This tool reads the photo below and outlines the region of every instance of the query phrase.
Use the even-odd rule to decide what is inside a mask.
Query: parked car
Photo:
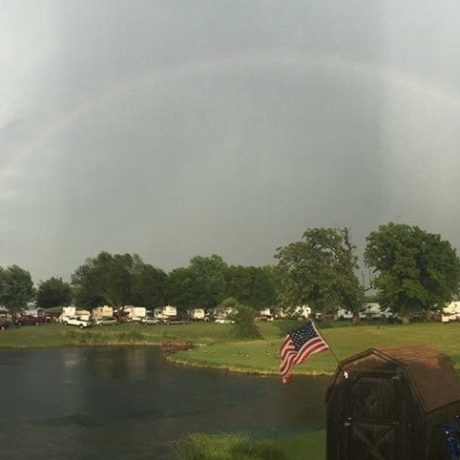
[[[188,324],[189,321],[184,317],[179,315],[175,316],[171,316],[161,322],[163,322],[163,324],[171,325],[174,324]]]
[[[114,317],[104,317],[94,320],[94,324],[99,326],[108,325],[117,325],[118,323],[117,319]]]
[[[214,322],[217,324],[233,324],[234,322],[234,321],[227,318],[217,317]]]
[[[38,317],[27,315],[22,315],[24,316],[20,316],[15,319],[15,325],[19,326],[30,325],[35,325],[37,326],[45,322],[45,319],[42,317]]]
[[[262,315],[258,315],[255,317],[255,321],[258,322],[272,322],[274,320],[273,317],[273,316]]]
[[[427,316],[425,312],[421,310],[419,310],[411,313],[410,320],[413,322],[425,321]],[[457,317],[458,319],[458,316]]]
[[[77,316],[78,317],[66,317],[63,322],[66,325],[70,325],[77,326],[82,329],[90,327],[91,325],[90,321],[87,320]]]
[[[156,325],[161,323],[161,320],[152,316],[146,316],[141,319],[141,323],[145,325]]]

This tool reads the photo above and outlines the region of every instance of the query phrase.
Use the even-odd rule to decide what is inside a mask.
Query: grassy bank
[[[199,345],[203,345],[219,343],[225,335],[219,327],[213,328],[205,324],[199,324],[168,326],[163,325],[145,326],[138,324],[123,324],[116,326],[96,326],[85,330],[81,330],[75,327],[58,324],[44,324],[46,325],[34,326],[13,327],[0,332],[0,348],[15,347],[13,348],[30,347],[88,346],[133,345],[158,345],[165,342],[169,342],[189,340]]]
[[[303,460],[307,458],[311,460],[323,460],[325,456],[325,431],[319,431],[279,440],[252,440],[246,436],[237,434],[212,435],[200,434],[192,434],[173,446],[177,460]]]
[[[460,335],[460,323],[445,324],[437,323],[416,323],[407,326],[397,325],[367,325],[356,327],[338,327],[322,329],[321,334],[333,349],[340,360],[371,347],[375,347],[402,344],[422,344],[436,348],[451,357],[456,367],[460,372],[460,345],[458,339]],[[264,324],[261,328],[265,340],[247,341],[232,341],[216,343],[189,351],[177,353],[167,358],[177,363],[196,366],[220,368],[234,371],[278,374],[280,337],[276,325]],[[336,367],[336,362],[331,353],[326,352],[314,355],[303,365],[296,368],[295,373],[312,375],[327,374],[333,373]]]

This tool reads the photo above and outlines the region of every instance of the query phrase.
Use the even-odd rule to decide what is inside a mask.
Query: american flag
[[[287,383],[292,373],[293,366],[305,362],[311,354],[327,350],[330,348],[320,335],[312,321],[310,321],[305,325],[288,332],[288,333],[283,342],[281,348],[281,360],[280,371],[283,383]]]

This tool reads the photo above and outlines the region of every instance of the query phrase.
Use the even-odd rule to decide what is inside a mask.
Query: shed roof
[[[423,346],[391,346],[393,347],[373,348],[369,349],[364,352],[346,359],[341,362],[330,389],[334,386],[340,373],[340,368],[347,370],[348,366],[368,356],[373,355],[383,360],[392,362],[400,366],[405,370],[408,380],[426,412],[430,412],[434,410],[460,400],[460,381],[449,357],[439,351]]]

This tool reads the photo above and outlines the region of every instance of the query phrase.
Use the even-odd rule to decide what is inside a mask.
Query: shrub
[[[230,335],[235,338],[242,339],[258,339],[262,337],[260,332],[258,328],[255,323],[255,319],[257,312],[253,308],[243,305],[236,306],[237,312],[231,316],[234,323],[230,331]]]

